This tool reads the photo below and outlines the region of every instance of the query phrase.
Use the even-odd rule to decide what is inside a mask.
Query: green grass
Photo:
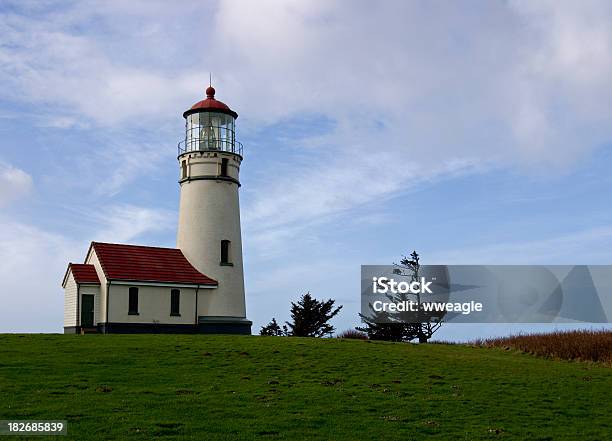
[[[313,439],[348,440],[473,439],[588,440],[610,439],[612,432],[612,369],[601,365],[547,360],[509,351],[453,345],[417,345],[350,340],[265,337],[157,335],[142,336],[100,335],[71,336],[53,335],[0,335],[0,419],[66,419],[69,423],[69,436],[60,439],[126,439],[149,440],[153,438],[207,440],[239,439],[286,440]]]

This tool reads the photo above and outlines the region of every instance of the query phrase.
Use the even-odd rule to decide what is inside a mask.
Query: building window
[[[129,305],[128,314],[131,315],[138,315],[138,288],[136,287],[130,287],[129,290]]]
[[[233,265],[230,261],[230,246],[231,242],[228,240],[222,240],[221,243],[221,262],[220,260],[221,265]]]
[[[173,316],[180,316],[180,290],[176,289],[172,289],[174,290],[171,290],[171,310],[170,315]]]
[[[185,159],[184,161],[183,159],[181,168],[182,170],[182,179],[185,179],[187,176],[187,165]]]
[[[226,158],[222,158],[221,167],[221,171],[220,175],[223,176],[228,176],[228,159]]]

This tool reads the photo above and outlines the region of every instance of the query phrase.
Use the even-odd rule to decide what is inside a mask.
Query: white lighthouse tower
[[[197,294],[198,326],[205,332],[240,333],[250,334],[251,323],[246,317],[239,201],[239,174],[243,151],[235,136],[235,122],[238,115],[225,104],[215,99],[215,89],[211,86],[206,89],[206,98],[193,106],[182,114],[186,120],[185,140],[179,143],[178,159],[180,174],[180,202],[177,246],[195,268],[218,282],[218,289],[202,290]]]

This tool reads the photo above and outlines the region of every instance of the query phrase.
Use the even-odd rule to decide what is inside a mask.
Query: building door
[[[94,295],[83,294],[81,297],[81,328],[90,328],[94,326]]]

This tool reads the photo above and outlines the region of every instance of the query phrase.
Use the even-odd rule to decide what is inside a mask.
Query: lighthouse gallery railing
[[[243,155],[243,145],[234,139],[233,132],[224,127],[212,127],[208,126],[204,131],[202,127],[196,127],[189,129],[187,138],[178,143],[178,156],[189,152],[204,151],[222,151]],[[230,135],[231,132],[231,136],[222,136],[226,134]]]

